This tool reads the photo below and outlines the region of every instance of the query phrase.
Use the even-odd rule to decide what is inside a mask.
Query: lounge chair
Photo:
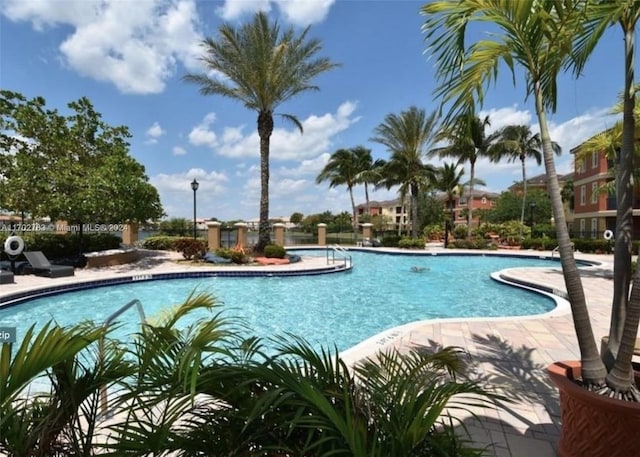
[[[0,270],[0,284],[10,284],[14,283],[14,276],[13,272],[10,271]]]
[[[34,273],[35,274],[54,278],[70,276],[74,276],[74,266],[52,265],[46,257],[41,251],[25,251],[23,254],[29,262]]]

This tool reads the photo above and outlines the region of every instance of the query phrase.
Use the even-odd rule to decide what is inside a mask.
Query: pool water
[[[226,316],[239,316],[254,334],[262,337],[289,332],[305,337],[314,345],[336,345],[339,350],[344,350],[382,331],[398,325],[430,318],[513,316],[539,314],[552,310],[556,303],[549,297],[496,282],[490,278],[490,273],[507,268],[527,266],[560,268],[559,262],[543,259],[490,256],[414,256],[351,252],[354,267],[351,272],[322,275],[287,277],[219,277],[147,281],[67,293],[38,299],[0,310],[0,326],[17,326],[18,340],[33,322],[40,326],[52,319],[61,325],[70,325],[89,318],[100,324],[118,308],[135,298],[141,301],[148,318],[161,314],[163,309],[183,302],[193,290],[211,293],[224,308]],[[121,316],[120,336],[124,337],[138,330],[139,318],[134,307]],[[325,256],[324,251],[293,251],[303,256]]]

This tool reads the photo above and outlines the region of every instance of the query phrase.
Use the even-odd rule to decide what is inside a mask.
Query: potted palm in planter
[[[449,110],[445,124],[466,111],[472,116],[476,101],[483,101],[485,87],[496,80],[500,63],[505,62],[515,78],[516,64],[525,71],[527,95],[533,98],[540,129],[549,194],[551,199],[564,278],[581,356],[580,361],[560,362],[549,367],[549,374],[559,387],[562,413],[562,433],[559,445],[560,456],[638,456],[637,442],[628,438],[640,428],[640,405],[631,363],[640,317],[640,278],[631,285],[634,131],[634,28],[640,14],[640,4],[630,0],[611,2],[532,0],[508,2],[486,0],[473,2],[435,1],[423,6],[421,12],[427,17],[423,29],[436,63],[437,74],[442,84],[435,90]],[[591,326],[586,298],[571,246],[554,160],[547,113],[555,111],[557,99],[557,77],[561,70],[572,67],[580,74],[589,55],[606,29],[616,22],[622,26],[625,45],[625,77],[623,99],[623,132],[616,178],[617,209],[611,327],[607,344],[601,355]],[[471,22],[489,23],[492,34],[468,45],[465,36]]]

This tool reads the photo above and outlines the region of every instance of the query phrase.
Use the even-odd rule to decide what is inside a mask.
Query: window
[[[459,206],[465,206],[467,203],[467,198],[465,197],[460,197],[459,200]]]
[[[598,203],[599,192],[598,191],[598,184],[597,182],[593,182],[591,188],[591,203]]]
[[[401,214],[402,212],[402,208],[403,207],[399,206],[397,207],[396,208],[396,214]]]
[[[597,169],[599,165],[599,154],[600,153],[596,152],[592,154],[592,165],[591,163],[592,169]]]
[[[575,166],[576,170],[576,173],[580,174],[584,172],[585,170],[585,159],[583,158],[576,158]]]
[[[592,218],[591,221],[591,237],[592,239],[596,239],[598,235],[598,219],[596,218]]]
[[[583,185],[581,186],[580,187],[580,205],[583,206],[586,204],[586,187],[587,186]]]
[[[579,233],[580,238],[584,237],[585,233],[586,221],[585,219],[580,219],[580,235]]]
[[[487,203],[487,199],[486,197],[482,197],[481,202],[483,205]]]

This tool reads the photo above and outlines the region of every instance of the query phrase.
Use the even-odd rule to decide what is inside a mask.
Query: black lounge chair
[[[14,276],[13,272],[10,271],[0,270],[0,284],[10,284],[14,283]]]
[[[70,276],[74,276],[74,267],[70,266],[56,265],[52,265],[46,257],[41,251],[25,251],[23,254],[29,262],[34,273],[35,274],[54,278]]]

